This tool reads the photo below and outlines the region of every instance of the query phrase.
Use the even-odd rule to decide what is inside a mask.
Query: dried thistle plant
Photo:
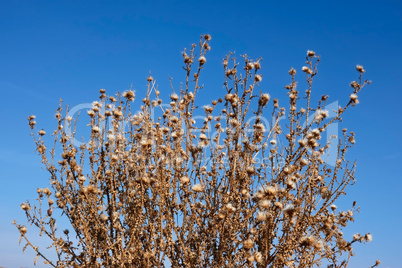
[[[29,246],[52,267],[165,267],[167,260],[175,267],[318,267],[325,263],[332,267],[346,267],[353,252],[353,243],[371,241],[371,234],[357,234],[347,240],[342,232],[358,210],[355,203],[348,211],[340,211],[335,204],[350,183],[354,182],[355,164],[346,160],[346,151],[355,144],[355,134],[344,129],[338,140],[335,166],[328,165],[324,160],[331,141],[322,141],[321,136],[331,124],[340,121],[343,113],[358,102],[358,94],[369,81],[363,81],[364,68],[358,65],[359,80],[351,82],[352,91],[345,105],[334,111],[335,115],[330,119],[325,107],[329,96],[323,96],[315,106],[310,99],[312,86],[320,58],[312,51],[307,51],[306,66],[302,68],[308,88],[304,93],[298,90],[295,68],[289,69],[290,83],[285,86],[289,101],[288,115],[277,99],[271,100],[269,93],[255,92],[261,81],[261,59],[254,61],[243,55],[241,63],[230,53],[223,61],[226,94],[203,107],[204,120],[202,124],[195,122],[195,112],[200,110],[194,102],[202,89],[200,83],[211,36],[201,36],[198,57],[195,51],[198,46],[194,44],[188,53],[183,52],[186,79],[179,91],[170,95],[169,107],[163,106],[153,78],[149,76],[146,96],[138,114],[133,112],[132,101],[136,98],[132,90],[107,98],[105,90],[100,89],[100,98],[87,113],[90,118],[91,135],[89,142],[77,147],[73,144],[76,137],[77,119],[62,114],[62,104],[56,112],[58,128],[53,132],[54,142],[51,150],[46,147],[43,138],[46,134],[44,130],[35,131],[35,115],[28,118],[38,153],[50,176],[50,188],[38,189],[38,206],[27,202],[20,205],[26,214],[29,224],[38,227],[42,235],[50,238],[51,246],[57,254],[57,260],[50,260],[27,236],[28,228],[14,222],[26,244],[24,249]],[[56,224],[56,210],[69,220],[71,228],[59,234]],[[162,114],[156,120],[152,116],[156,111]],[[61,147],[62,151],[60,155],[55,152]],[[70,135],[65,129],[73,129]]]

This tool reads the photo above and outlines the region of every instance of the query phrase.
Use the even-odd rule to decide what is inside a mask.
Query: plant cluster
[[[132,108],[136,95],[132,90],[109,97],[102,88],[99,99],[87,113],[90,119],[90,140],[77,148],[75,144],[78,117],[74,118],[63,112],[61,103],[56,113],[57,127],[52,134],[54,141],[50,149],[44,144],[45,130],[36,131],[35,115],[28,118],[37,151],[50,175],[50,187],[37,189],[39,204],[23,203],[20,208],[25,211],[29,224],[39,228],[41,234],[48,237],[57,255],[57,260],[50,260],[27,236],[27,227],[14,222],[26,244],[24,249],[29,246],[52,267],[164,267],[169,263],[174,267],[317,267],[324,263],[332,267],[346,267],[353,252],[353,243],[371,241],[371,234],[356,234],[348,240],[342,232],[358,210],[355,203],[347,212],[337,208],[336,202],[345,192],[346,187],[354,182],[355,164],[346,160],[346,151],[355,144],[355,134],[344,129],[339,137],[323,140],[322,135],[331,124],[340,121],[343,113],[358,102],[358,93],[370,81],[363,81],[362,76],[365,71],[361,65],[357,66],[358,80],[351,83],[352,90],[345,105],[334,111],[324,110],[329,96],[323,95],[315,106],[311,101],[312,83],[318,72],[319,57],[312,51],[307,51],[306,64],[301,70],[306,80],[306,91],[300,90],[296,80],[296,69],[289,69],[290,81],[285,87],[288,98],[288,112],[266,92],[257,92],[261,79],[261,59],[253,60],[244,55],[239,63],[231,52],[223,61],[225,94],[202,108],[197,107],[196,99],[202,89],[201,80],[211,37],[207,35],[201,37],[199,46],[194,44],[183,56],[186,79],[178,91],[173,89],[168,106],[164,105],[152,76],[148,77],[147,93],[138,112]],[[72,227],[59,234],[56,224],[56,211],[61,211]],[[335,167],[326,163],[325,158],[333,140],[337,140]],[[203,123],[196,122],[196,113],[203,112]],[[329,119],[329,112],[336,113]]]

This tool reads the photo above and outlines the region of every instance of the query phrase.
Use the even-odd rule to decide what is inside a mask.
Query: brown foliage
[[[323,261],[335,267],[346,267],[352,252],[352,243],[370,241],[372,235],[356,235],[349,241],[343,236],[342,229],[351,221],[358,208],[354,205],[349,211],[340,211],[334,203],[345,191],[346,186],[354,182],[355,163],[348,162],[345,157],[347,151],[355,142],[353,132],[343,131],[337,145],[336,165],[332,167],[324,161],[331,140],[323,141],[320,136],[332,124],[340,120],[344,112],[358,103],[357,94],[369,81],[362,81],[364,69],[358,65],[359,79],[351,83],[353,91],[345,105],[337,110],[331,120],[325,108],[328,97],[324,95],[315,107],[310,100],[312,85],[320,58],[312,51],[308,51],[303,71],[307,82],[307,92],[299,92],[295,78],[296,69],[289,70],[290,82],[286,87],[289,103],[288,116],[276,98],[270,102],[270,94],[255,91],[262,79],[260,74],[261,60],[252,61],[245,55],[241,64],[230,54],[223,60],[226,94],[204,107],[205,119],[202,124],[195,123],[196,99],[201,89],[200,82],[211,37],[206,35],[201,38],[199,56],[194,55],[197,45],[193,45],[189,53],[183,52],[186,80],[179,92],[171,95],[170,107],[163,106],[153,78],[149,75],[147,92],[139,113],[133,113],[131,105],[136,96],[132,90],[108,98],[102,88],[100,98],[88,113],[91,120],[91,136],[89,142],[78,147],[74,146],[77,120],[63,115],[61,104],[56,115],[59,127],[53,132],[54,140],[53,149],[47,149],[42,138],[47,134],[42,130],[36,136],[34,116],[28,118],[38,151],[46,168],[50,174],[50,188],[38,189],[39,205],[21,204],[29,222],[50,238],[59,260],[52,261],[28,240],[26,227],[15,223],[25,241],[49,264],[56,267],[165,267],[167,258],[173,267],[307,267],[320,266]],[[70,223],[76,241],[72,240],[70,230],[64,230],[64,234],[57,233],[55,210],[61,210]],[[160,110],[161,116],[155,120],[152,115]],[[59,158],[56,152],[59,145],[63,149]],[[281,117],[286,119],[286,125],[280,122]],[[70,128],[74,129],[70,135],[65,130]],[[271,119],[267,125],[266,115]],[[341,254],[347,260],[340,260]]]

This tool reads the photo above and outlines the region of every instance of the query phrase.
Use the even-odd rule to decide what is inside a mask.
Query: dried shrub
[[[75,147],[77,119],[63,114],[61,103],[56,115],[58,126],[53,133],[54,139],[53,147],[49,150],[44,143],[45,130],[40,130],[36,136],[34,116],[28,118],[38,152],[50,176],[50,188],[38,189],[38,205],[24,203],[20,206],[26,213],[29,223],[39,228],[41,234],[50,238],[58,259],[50,260],[27,238],[27,227],[14,223],[28,246],[53,267],[165,267],[167,260],[175,267],[318,267],[324,263],[334,267],[346,267],[356,242],[370,242],[371,234],[355,235],[350,239],[345,238],[342,232],[358,210],[355,203],[348,211],[340,211],[335,204],[348,185],[354,182],[355,164],[346,160],[346,151],[355,144],[355,134],[344,129],[340,136],[324,141],[321,137],[328,127],[341,120],[342,113],[358,103],[357,94],[370,81],[363,81],[364,67],[357,65],[358,79],[351,83],[352,90],[346,104],[335,111],[324,110],[329,96],[323,96],[314,107],[310,100],[312,85],[320,58],[312,51],[307,51],[306,64],[302,69],[307,82],[307,91],[298,91],[295,68],[289,69],[290,83],[285,86],[289,101],[288,115],[277,99],[271,100],[270,94],[256,91],[261,81],[261,59],[254,61],[244,55],[240,64],[230,53],[223,61],[226,94],[202,108],[197,108],[195,101],[202,88],[200,83],[211,36],[201,36],[199,55],[194,54],[197,46],[193,45],[189,53],[183,52],[186,79],[179,91],[170,95],[169,107],[163,106],[153,78],[149,76],[146,96],[138,113],[133,113],[134,92],[130,90],[116,96],[106,96],[105,90],[100,89],[100,98],[87,113],[91,121],[90,142]],[[71,225],[72,229],[57,233],[55,211],[61,211]],[[324,159],[333,140],[338,140],[335,166],[330,166]],[[201,110],[204,114],[204,121],[197,124],[194,113]],[[156,119],[152,116],[158,112],[162,115]],[[57,147],[62,149],[60,156],[56,152]]]

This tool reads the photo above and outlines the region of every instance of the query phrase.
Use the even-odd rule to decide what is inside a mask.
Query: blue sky
[[[12,219],[25,224],[24,216],[19,207],[21,202],[35,199],[35,188],[47,186],[48,175],[42,168],[29,133],[26,117],[31,114],[37,115],[38,128],[53,129],[55,125],[54,114],[60,98],[72,106],[96,100],[99,88],[105,88],[111,94],[128,89],[132,85],[140,97],[143,93],[150,70],[156,79],[163,97],[170,95],[169,75],[177,89],[184,78],[180,51],[199,40],[200,34],[212,34],[211,51],[207,56],[201,99],[210,100],[223,94],[221,59],[230,51],[235,51],[237,55],[246,54],[255,59],[261,56],[263,61],[261,90],[279,98],[284,96],[283,86],[289,82],[287,72],[292,66],[298,70],[303,66],[306,50],[311,49],[322,55],[322,61],[313,94],[317,97],[327,93],[334,102],[345,103],[351,91],[349,83],[357,78],[355,64],[362,64],[367,71],[365,77],[374,82],[359,95],[360,104],[348,112],[340,126],[356,132],[357,145],[350,151],[349,159],[358,161],[356,184],[350,188],[343,202],[357,200],[362,210],[346,233],[371,232],[374,240],[369,244],[356,246],[356,255],[351,262],[351,267],[369,267],[378,257],[383,263],[382,267],[400,267],[400,260],[402,233],[401,199],[402,176],[399,168],[402,161],[401,63],[402,31],[402,5],[400,1],[254,1],[250,2],[230,1],[37,1],[2,1],[0,11],[0,91],[3,103],[0,107],[2,118],[0,146],[0,238],[0,267],[33,267],[33,253],[29,250],[22,255],[22,247],[18,246],[18,233],[11,223]],[[305,77],[297,76],[301,83]]]

